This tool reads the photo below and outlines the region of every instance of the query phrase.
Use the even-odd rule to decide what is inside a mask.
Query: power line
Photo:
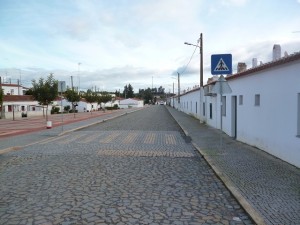
[[[186,65],[183,70],[180,74],[183,74],[187,68],[191,61],[195,53],[198,46],[196,46],[193,53],[192,54],[190,58],[188,63]]]

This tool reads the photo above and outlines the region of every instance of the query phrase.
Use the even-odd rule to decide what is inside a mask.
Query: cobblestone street
[[[0,155],[0,181],[1,185],[0,204],[0,224],[38,224],[42,225],[113,224],[123,225],[140,224],[172,224],[176,225],[185,224],[253,224],[253,222],[193,146],[189,137],[186,137],[174,119],[170,115],[166,107],[157,105],[149,107],[108,121],[60,136],[53,137],[40,142],[6,154]]]

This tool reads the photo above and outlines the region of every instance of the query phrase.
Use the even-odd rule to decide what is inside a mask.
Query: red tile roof
[[[33,96],[31,95],[5,95],[3,96],[3,100],[4,102],[11,101],[17,102],[20,101],[34,101]]]

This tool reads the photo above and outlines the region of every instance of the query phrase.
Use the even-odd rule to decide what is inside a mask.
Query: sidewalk
[[[257,224],[288,225],[300,225],[300,169],[293,166],[258,149],[234,140],[230,137],[223,133],[221,146],[221,133],[219,130],[209,127],[204,124],[200,124],[199,120],[168,106],[169,111],[182,128],[187,135],[190,136],[194,145],[222,180],[228,188]]]

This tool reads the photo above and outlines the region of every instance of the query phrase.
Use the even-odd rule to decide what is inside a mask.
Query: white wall
[[[226,116],[222,116],[222,130],[230,136],[234,136],[233,132],[234,128],[232,112],[232,97],[236,95],[237,105],[237,114],[236,139],[240,141],[259,148],[300,168],[300,136],[299,132],[300,120],[298,105],[298,95],[300,95],[300,60],[295,61],[276,66],[238,78],[228,79],[228,83],[232,89],[232,93],[223,95],[226,96]],[[205,103],[205,116],[203,116],[203,105],[201,102],[201,112],[196,114],[194,105],[200,95],[199,90],[187,93],[181,96],[181,103],[179,106],[176,97],[174,103],[174,108],[197,117],[210,126],[221,129],[220,104],[220,95],[214,96],[203,96],[203,89],[201,89],[203,102]],[[260,94],[260,106],[255,106],[255,95]],[[239,96],[243,95],[243,104],[239,105]],[[210,118],[210,103],[212,103],[212,118]],[[173,101],[171,97],[171,106],[173,106]],[[191,101],[193,105],[191,109]]]
[[[299,113],[297,109],[298,93],[300,93],[300,78],[299,74],[300,68],[299,60],[294,62],[279,66],[244,77],[228,80],[228,82],[233,91],[230,95],[226,95],[226,117],[223,117],[223,124],[224,130],[227,134],[232,135],[231,118],[231,96],[237,95],[237,140],[244,142],[257,147],[290,163],[300,167],[300,139],[297,135],[297,113]],[[254,106],[255,94],[260,94],[260,106]],[[243,105],[239,105],[239,95],[243,95]]]

